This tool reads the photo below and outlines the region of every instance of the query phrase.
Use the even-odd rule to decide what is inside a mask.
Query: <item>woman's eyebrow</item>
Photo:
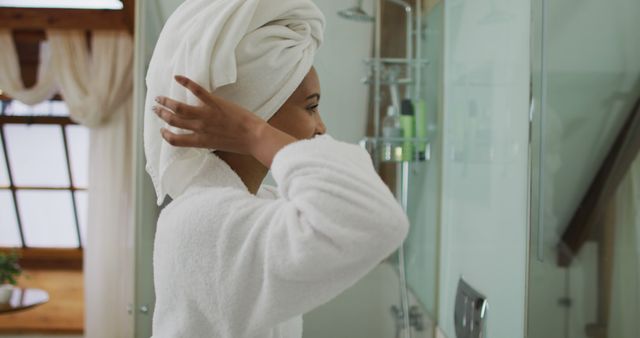
[[[311,95],[306,98],[305,100],[308,100],[314,98],[314,97],[318,99],[316,100],[320,100],[320,95],[319,93],[315,93]]]

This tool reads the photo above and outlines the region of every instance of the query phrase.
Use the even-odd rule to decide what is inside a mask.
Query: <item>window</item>
[[[0,247],[45,248],[82,248],[86,240],[89,132],[87,128],[77,125],[71,121],[66,104],[62,101],[53,100],[31,107],[25,105],[17,101],[3,100],[0,104]]]

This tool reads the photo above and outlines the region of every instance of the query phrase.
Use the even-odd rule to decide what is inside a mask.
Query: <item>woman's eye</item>
[[[307,110],[313,113],[316,113],[319,106],[319,104],[315,104],[315,105],[307,107]]]

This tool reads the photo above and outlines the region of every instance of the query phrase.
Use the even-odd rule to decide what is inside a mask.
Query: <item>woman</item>
[[[408,231],[408,221],[393,196],[375,172],[368,154],[357,146],[336,141],[326,134],[318,109],[320,97],[319,81],[310,61],[320,40],[318,31],[306,23],[314,17],[323,23],[322,16],[309,0],[264,0],[259,1],[188,1],[175,12],[180,18],[166,24],[174,30],[186,21],[199,28],[193,13],[207,12],[213,2],[219,6],[205,14],[209,18],[222,12],[223,25],[213,44],[217,46],[222,34],[237,33],[237,27],[229,29],[229,23],[247,22],[236,45],[231,44],[238,69],[236,78],[207,82],[207,76],[193,82],[201,73],[192,69],[188,77],[175,76],[178,86],[166,85],[169,95],[159,95],[147,105],[155,114],[144,123],[149,170],[161,202],[167,194],[174,199],[162,212],[159,218],[154,251],[154,278],[157,298],[153,326],[153,337],[269,337],[302,338],[302,314],[326,302],[352,285],[398,247]],[[264,84],[247,67],[274,50],[290,69],[274,68],[272,60],[261,63],[272,73]],[[170,50],[162,35],[154,53],[171,53],[188,47],[179,45]],[[260,185],[269,168],[277,184],[277,188]],[[157,93],[152,76],[147,78],[150,95]],[[186,65],[175,53],[168,60],[180,66]],[[155,72],[162,63],[152,60],[149,72]],[[268,45],[256,48],[256,34]],[[248,98],[241,94],[250,87],[259,85],[261,90],[249,90]],[[166,123],[160,134],[156,128],[158,122]],[[207,63],[217,63],[214,56]]]

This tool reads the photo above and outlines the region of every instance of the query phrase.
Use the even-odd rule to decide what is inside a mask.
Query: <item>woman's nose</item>
[[[322,135],[326,133],[326,127],[322,119],[319,115],[320,114],[316,114],[316,120],[317,118],[316,125],[316,129],[315,134],[318,135]]]

